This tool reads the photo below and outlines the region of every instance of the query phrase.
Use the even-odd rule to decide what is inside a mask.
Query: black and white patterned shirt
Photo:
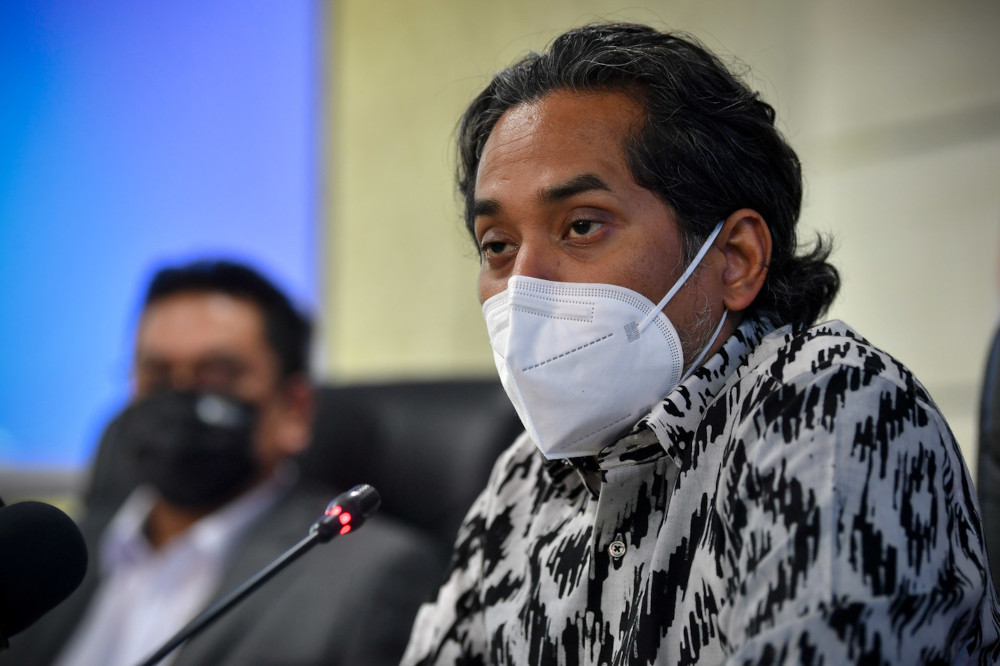
[[[420,609],[403,664],[531,665],[650,664],[994,664],[1000,657],[1000,609],[988,569],[973,487],[952,434],[930,397],[906,368],[838,321],[795,332],[788,327],[775,331],[749,320],[712,357],[627,434],[588,465],[547,462],[524,435],[499,459],[488,486],[471,509],[459,533],[452,570],[435,603]]]

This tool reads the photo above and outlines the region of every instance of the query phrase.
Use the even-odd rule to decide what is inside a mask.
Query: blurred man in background
[[[775,128],[775,111],[693,38],[637,25],[593,25],[563,33],[545,53],[533,53],[497,75],[469,106],[459,126],[459,188],[465,198],[466,224],[480,251],[479,296],[500,377],[528,432],[503,454],[459,533],[450,578],[416,620],[404,664],[586,665],[609,664],[988,664],[1000,658],[1000,611],[988,568],[973,485],[951,432],[931,398],[908,369],[840,321],[815,324],[835,298],[840,282],[823,243],[803,250],[796,234],[802,191],[800,161]]]
[[[95,469],[83,526],[91,554],[91,566],[80,590],[14,641],[0,664],[73,666],[131,666],[149,655],[212,601],[230,591],[304,537],[336,491],[300,483],[293,459],[309,445],[314,395],[308,375],[309,323],[276,287],[249,267],[224,261],[202,262],[160,269],[149,284],[136,334],[131,404],[107,431]],[[434,544],[397,524],[376,516],[356,534],[313,550],[163,662],[187,665],[256,664],[392,664],[398,663],[416,607],[429,594],[441,567]]]

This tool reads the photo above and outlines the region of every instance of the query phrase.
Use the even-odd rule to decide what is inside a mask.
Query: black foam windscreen
[[[87,550],[81,532],[73,520],[58,508],[41,502],[27,501],[0,507],[0,632],[8,638],[26,628],[70,595],[81,583],[87,567]]]

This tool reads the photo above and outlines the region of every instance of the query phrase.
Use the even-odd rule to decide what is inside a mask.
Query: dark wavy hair
[[[296,310],[288,297],[260,273],[246,265],[226,260],[198,260],[193,262],[159,269],[152,278],[143,301],[143,309],[174,294],[193,292],[220,293],[236,298],[248,300],[260,309],[264,323],[266,340],[278,359],[280,372],[283,378],[308,373],[308,361],[311,333],[311,323],[308,317]]]
[[[800,161],[775,126],[775,110],[730,71],[717,57],[691,36],[633,24],[597,24],[574,29],[556,38],[546,53],[532,53],[498,74],[467,108],[458,127],[458,186],[465,202],[465,224],[472,234],[475,179],[484,145],[497,121],[510,107],[533,102],[556,90],[595,91],[620,91],[636,100],[644,109],[644,120],[623,142],[624,156],[635,182],[656,194],[675,211],[684,241],[685,257],[689,262],[717,223],[742,207],[754,209],[766,219],[772,238],[772,252],[766,281],[747,313],[779,323],[812,324],[829,308],[840,286],[839,273],[827,260],[831,245],[818,235],[813,246],[799,254],[796,230],[802,195]]]

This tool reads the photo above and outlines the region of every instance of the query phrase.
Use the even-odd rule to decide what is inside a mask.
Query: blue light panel
[[[218,254],[251,261],[282,284],[300,304],[310,308],[316,301],[314,250],[317,70],[317,8],[311,1],[176,0],[166,3],[138,3],[121,0],[21,0],[0,6],[0,180],[0,465],[79,466],[87,460],[104,423],[125,399],[136,305],[150,272],[162,262]]]

